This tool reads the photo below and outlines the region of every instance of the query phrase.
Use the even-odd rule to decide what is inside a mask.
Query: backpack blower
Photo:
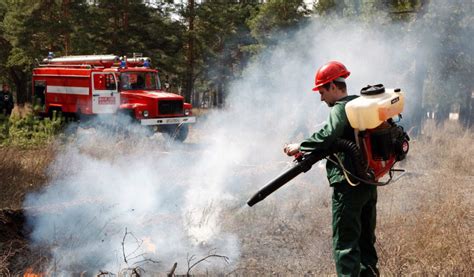
[[[402,127],[396,124],[392,117],[398,116],[401,120],[401,114],[404,104],[404,93],[399,89],[385,89],[382,84],[364,87],[361,91],[361,96],[347,103],[345,109],[350,125],[355,131],[355,142],[338,138],[328,150],[316,150],[305,154],[301,153],[297,154],[290,168],[269,182],[247,201],[248,206],[252,206],[259,202],[301,173],[309,171],[315,163],[325,158],[339,165],[349,183],[355,186],[354,181],[379,186],[387,185],[392,180],[393,172],[402,170],[393,168],[396,162],[405,159],[409,149],[409,137]],[[334,154],[342,152],[351,157],[354,165],[354,172],[348,172]],[[390,178],[385,182],[378,181],[388,173]],[[336,157],[337,161],[333,161],[332,157]]]

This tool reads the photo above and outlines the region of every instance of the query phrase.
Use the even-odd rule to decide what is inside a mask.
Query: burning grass
[[[409,158],[400,166],[407,169],[408,173],[395,183],[379,189],[377,243],[380,260],[380,267],[382,275],[473,275],[474,264],[472,254],[473,204],[474,132],[464,130],[451,122],[439,128],[428,122],[421,137],[412,141]],[[286,275],[325,275],[334,274],[331,245],[331,191],[320,169],[316,168],[309,173],[299,177],[261,203],[252,208],[240,207],[252,191],[238,197],[243,202],[229,204],[221,214],[222,230],[238,235],[240,245],[240,260],[231,262],[235,266],[226,273],[242,276],[254,276],[275,274]],[[23,274],[25,270],[48,262],[47,248],[31,251],[28,247],[22,216],[18,210],[26,193],[40,189],[48,181],[44,171],[54,157],[55,150],[62,149],[57,145],[42,149],[30,149],[0,148],[0,174],[2,182],[1,208],[13,208],[13,212],[3,211],[1,218],[3,227],[0,254],[0,274]],[[95,149],[83,149],[102,159],[114,159],[116,155],[130,151],[125,142],[117,141],[112,145],[97,145]],[[281,168],[282,163],[260,168],[247,167],[240,170],[236,175],[249,180],[273,168]],[[183,151],[196,151],[200,148],[191,143]],[[194,273],[205,273],[206,267],[196,267]],[[164,154],[171,150],[159,143]],[[110,154],[109,147],[116,149],[115,154]],[[157,142],[149,142],[153,148]],[[257,188],[264,184],[252,184]],[[211,274],[223,273],[206,271]],[[171,264],[163,267],[171,268]]]

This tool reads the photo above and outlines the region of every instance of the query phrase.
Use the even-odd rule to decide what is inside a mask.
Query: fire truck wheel
[[[176,141],[183,142],[187,137],[189,132],[189,128],[188,125],[184,124],[182,125],[166,125],[160,126],[160,131],[164,133],[165,135],[166,136]]]
[[[48,117],[51,119],[56,119],[62,117],[62,109],[60,108],[50,108],[48,113]]]

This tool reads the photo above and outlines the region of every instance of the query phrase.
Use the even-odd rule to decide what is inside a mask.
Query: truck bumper
[[[195,123],[196,121],[196,117],[192,116],[187,116],[189,117],[182,117],[162,118],[155,118],[141,119],[140,122],[141,125],[145,125],[149,126],[154,125],[158,125],[179,124],[184,124]]]

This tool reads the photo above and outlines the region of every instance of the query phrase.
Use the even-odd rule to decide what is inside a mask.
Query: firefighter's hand
[[[291,144],[285,144],[283,151],[289,156],[292,156],[296,154],[300,151],[299,148],[300,148],[300,144],[298,143],[293,143]]]

